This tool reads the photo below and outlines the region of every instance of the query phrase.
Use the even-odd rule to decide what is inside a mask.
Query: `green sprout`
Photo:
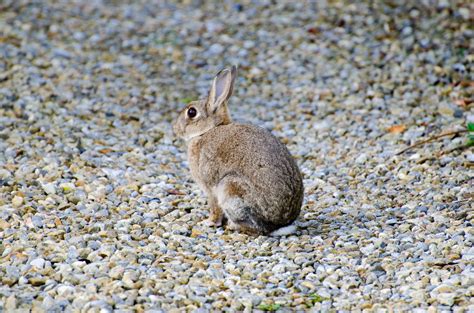
[[[315,293],[309,295],[308,300],[306,303],[306,305],[308,308],[314,306],[316,303],[320,303],[324,301],[329,300],[329,298],[323,297]]]
[[[193,98],[189,97],[186,97],[179,100],[179,101],[183,103],[187,104],[192,101],[193,101]]]
[[[260,310],[268,312],[272,312],[276,311],[282,307],[280,306],[282,305],[273,303],[271,304],[260,304],[258,307]]]
[[[469,147],[474,146],[474,122],[468,122],[467,125],[468,137],[467,142],[467,146]]]

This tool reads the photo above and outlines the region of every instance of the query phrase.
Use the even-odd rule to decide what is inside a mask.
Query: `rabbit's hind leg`
[[[222,210],[219,206],[217,199],[212,194],[208,193],[208,202],[210,209],[210,213],[209,217],[206,221],[206,224],[210,226],[215,226],[217,227],[222,226],[223,221],[224,217],[224,214]]]
[[[254,234],[261,234],[266,232],[261,226],[261,224],[254,214],[253,208],[254,204],[249,202],[246,196],[249,186],[244,180],[238,177],[225,177],[218,185],[215,189],[215,193],[218,203],[228,220],[228,227],[233,230],[237,230]]]

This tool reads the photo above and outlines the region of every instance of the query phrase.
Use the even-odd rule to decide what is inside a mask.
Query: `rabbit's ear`
[[[236,66],[232,66],[231,69],[224,69],[219,72],[215,77],[210,90],[207,104],[209,112],[214,112],[224,103],[229,99],[232,94],[233,88],[234,83],[237,71]]]

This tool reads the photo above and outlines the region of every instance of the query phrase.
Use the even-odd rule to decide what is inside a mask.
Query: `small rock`
[[[21,276],[18,281],[19,286],[20,285],[24,285],[28,283],[28,279],[26,277],[22,276]]]
[[[452,306],[454,303],[456,295],[454,292],[451,292],[447,293],[439,293],[435,299],[440,303],[445,305]]]
[[[5,169],[1,168],[0,169],[0,178],[1,180],[5,180],[11,177],[12,176],[10,172]]]
[[[6,299],[5,304],[5,309],[8,311],[12,311],[16,309],[17,305],[17,301],[15,295],[11,295]]]
[[[120,279],[122,276],[125,270],[123,267],[119,266],[116,266],[110,270],[109,273],[109,277],[110,277],[114,279]]]
[[[272,270],[275,273],[284,273],[286,269],[285,265],[281,264],[278,264],[274,266]]]
[[[42,228],[44,225],[43,218],[41,216],[35,215],[31,218],[31,221],[34,227]]]
[[[442,284],[432,290],[431,293],[436,294],[444,293],[448,293],[453,292],[453,287],[449,285],[445,284]]]
[[[45,265],[45,260],[42,258],[38,258],[33,260],[29,263],[33,266],[39,269],[43,269]]]
[[[10,227],[10,224],[4,220],[2,219],[0,219],[0,230],[2,230],[2,231]]]
[[[13,196],[12,203],[13,207],[17,207],[16,208],[20,207],[23,203],[24,199],[22,198],[24,197],[16,196],[14,198]]]
[[[63,297],[67,297],[66,298],[75,293],[75,288],[71,286],[64,285],[57,287],[57,292],[59,296]]]
[[[37,277],[32,277],[29,279],[29,283],[34,286],[41,286],[45,284],[46,282],[46,278],[41,276]]]
[[[308,259],[304,257],[299,256],[294,259],[295,264],[301,265],[306,263],[310,261]]]
[[[314,284],[309,281],[303,281],[301,284],[302,286],[307,288],[311,290],[313,290],[317,287]]]
[[[468,9],[470,8],[463,7],[459,8],[459,11],[458,11],[462,18],[467,21],[468,20],[469,20],[471,16],[471,12],[473,12]],[[472,7],[471,8],[472,10]]]
[[[358,164],[364,164],[367,160],[367,155],[364,153],[361,154],[356,158],[355,163]]]
[[[57,48],[53,50],[54,57],[63,58],[68,59],[72,57],[72,54],[64,49]]]
[[[217,43],[214,44],[209,47],[209,52],[214,55],[218,55],[224,52],[224,47],[221,45]]]
[[[56,194],[56,191],[54,183],[45,183],[47,184],[42,184],[42,187],[45,192],[49,195]]]
[[[1,279],[1,282],[6,285],[10,286],[14,285],[17,281],[17,279],[13,277],[10,277],[6,276]]]
[[[450,107],[446,105],[441,105],[440,107],[439,105],[438,112],[442,115],[449,116],[453,116],[454,112],[454,110]]]
[[[453,114],[454,117],[457,118],[462,118],[464,114],[464,111],[460,109],[456,109]]]
[[[398,220],[396,219],[390,219],[386,221],[386,224],[389,225],[394,225],[398,223]]]
[[[54,300],[51,296],[47,294],[44,298],[42,302],[42,304],[43,308],[47,309],[51,308],[55,305],[55,301]]]
[[[242,12],[244,8],[242,4],[234,4],[233,8],[237,11],[240,12]]]

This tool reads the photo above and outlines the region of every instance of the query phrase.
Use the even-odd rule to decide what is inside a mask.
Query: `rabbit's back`
[[[229,124],[216,127],[206,133],[194,144],[190,145],[190,158],[193,153],[195,162],[190,162],[191,169],[198,180],[210,190],[218,185],[221,180],[228,176],[244,177],[249,184],[246,197],[256,204],[264,218],[286,220],[295,218],[299,213],[303,198],[303,187],[301,175],[296,163],[285,146],[267,130],[256,126],[243,124]]]

